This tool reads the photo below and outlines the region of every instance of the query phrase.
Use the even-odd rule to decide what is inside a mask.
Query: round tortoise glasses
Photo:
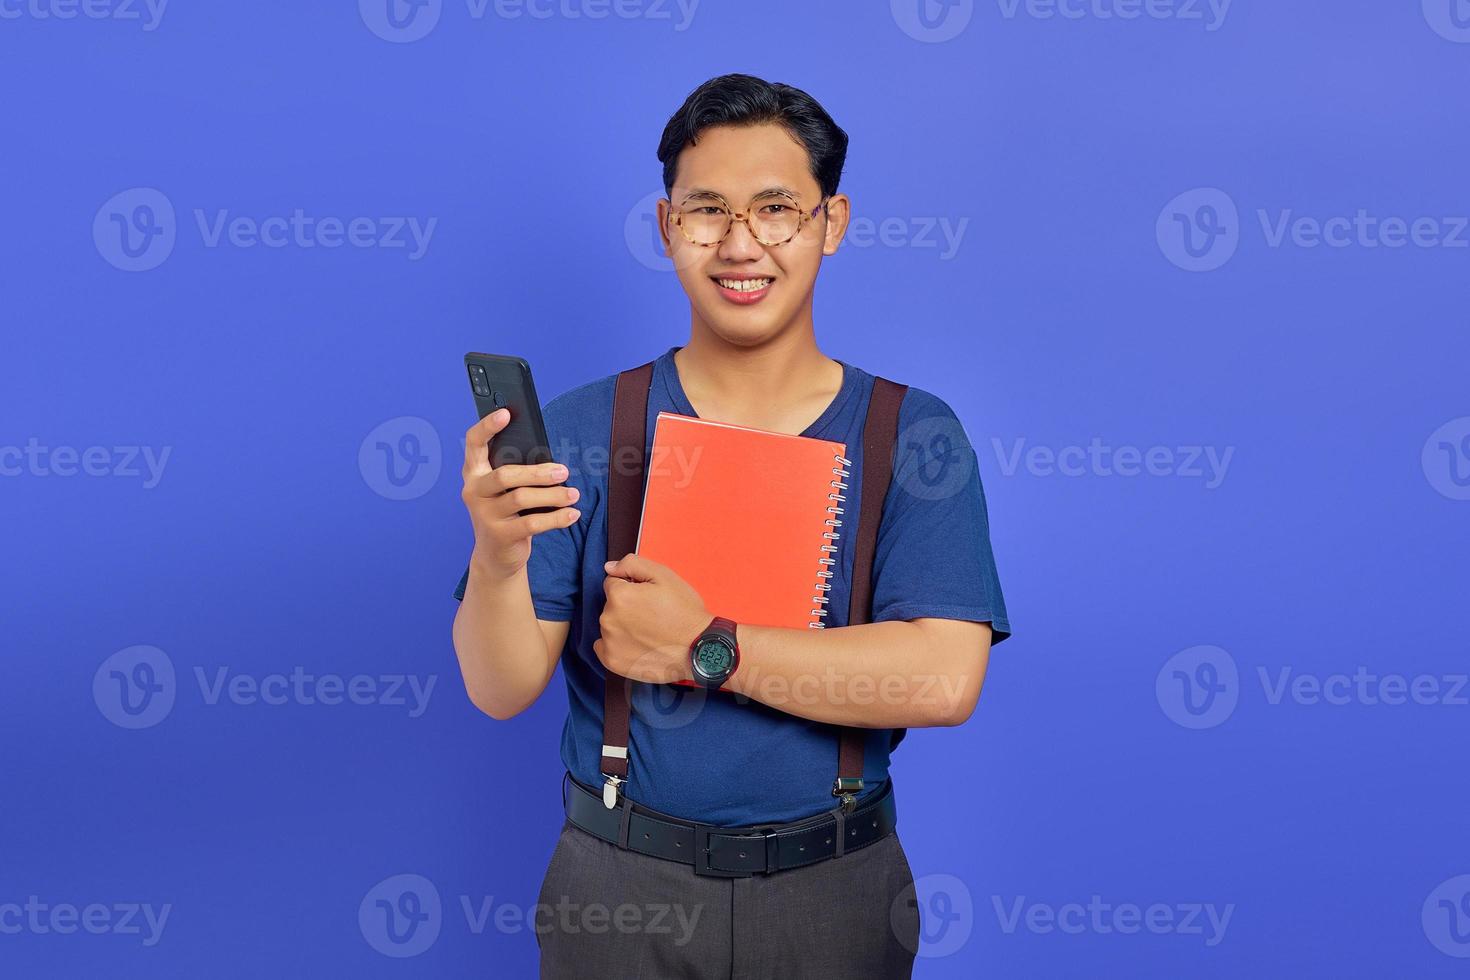
[[[823,198],[811,211],[803,211],[794,197],[783,193],[768,192],[753,199],[744,211],[735,212],[724,198],[712,192],[703,192],[687,197],[679,208],[671,207],[669,217],[691,244],[703,247],[714,247],[723,242],[738,219],[744,222],[755,240],[768,247],[780,246],[795,239],[808,221],[822,211],[828,198]]]

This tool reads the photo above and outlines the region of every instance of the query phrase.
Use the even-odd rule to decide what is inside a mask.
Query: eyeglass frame
[[[685,212],[681,207],[676,207],[669,200],[669,218],[680,230],[682,236],[692,245],[700,247],[717,247],[728,238],[737,220],[743,222],[754,240],[766,247],[777,247],[789,243],[799,237],[807,222],[823,210],[831,196],[823,197],[810,212],[804,211],[796,197],[782,193],[768,196],[784,197],[797,207],[798,223],[793,235],[781,242],[767,242],[760,238],[750,220],[751,215],[748,209],[759,197],[752,199],[745,212],[735,211],[724,197],[714,192],[704,192],[721,203],[728,219],[725,231],[720,238],[713,242],[700,242],[692,239],[682,223],[682,218]],[[686,198],[684,204],[688,203],[691,198]]]

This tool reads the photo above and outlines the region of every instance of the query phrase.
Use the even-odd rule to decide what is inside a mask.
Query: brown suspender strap
[[[617,561],[635,550],[641,509],[646,451],[647,404],[654,364],[650,362],[619,374],[616,381],[610,437],[608,480],[607,558]],[[629,734],[629,680],[608,670],[605,680],[603,742],[600,770],[605,778],[604,803],[610,810],[616,803],[618,788],[627,778]]]
[[[648,394],[652,378],[653,361],[617,375],[610,438],[607,535],[609,560],[619,559],[635,550],[643,495]],[[872,569],[883,505],[891,478],[899,410],[907,387],[876,377],[863,430],[863,465],[860,512],[856,529],[848,625],[857,625],[871,622]],[[609,671],[605,683],[601,772],[606,779],[603,803],[610,809],[616,805],[619,786],[628,779],[629,709],[629,680]],[[851,808],[856,793],[862,789],[865,728],[839,728],[839,773],[832,793],[843,798],[843,808]]]
[[[861,503],[854,544],[848,626],[871,622],[872,572],[883,505],[892,475],[899,410],[908,386],[875,377],[863,432]],[[867,729],[842,726],[839,735],[839,757],[838,776],[833,786],[833,794],[842,798],[844,808],[851,809],[856,795],[863,787],[864,747]]]

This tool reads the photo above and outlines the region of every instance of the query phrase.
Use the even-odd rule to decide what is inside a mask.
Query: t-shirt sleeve
[[[1001,642],[1011,633],[990,540],[987,508],[974,449],[958,418],[944,401],[919,389],[909,388],[900,409],[893,476],[885,499],[874,559],[873,622],[931,617],[989,623],[993,631],[992,644]]]
[[[557,448],[567,450],[575,444],[561,437],[564,426],[557,425],[563,415],[560,397],[548,404],[543,412],[554,457],[569,467],[568,483],[579,490],[579,498],[575,505],[582,515],[574,525],[539,533],[532,538],[527,572],[534,609],[538,620],[567,622],[572,619],[579,588],[580,571],[590,517],[595,511],[600,488],[591,487],[586,467],[577,465],[576,459],[556,456]],[[455,599],[463,600],[469,574],[467,568],[454,591]],[[566,455],[576,455],[573,448]]]

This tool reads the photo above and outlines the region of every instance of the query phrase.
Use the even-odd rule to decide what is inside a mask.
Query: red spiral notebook
[[[841,525],[841,507],[848,474],[845,443],[785,434],[660,411],[655,424],[636,553],[672,568],[698,592],[712,613],[741,623],[791,628],[821,628]]]

